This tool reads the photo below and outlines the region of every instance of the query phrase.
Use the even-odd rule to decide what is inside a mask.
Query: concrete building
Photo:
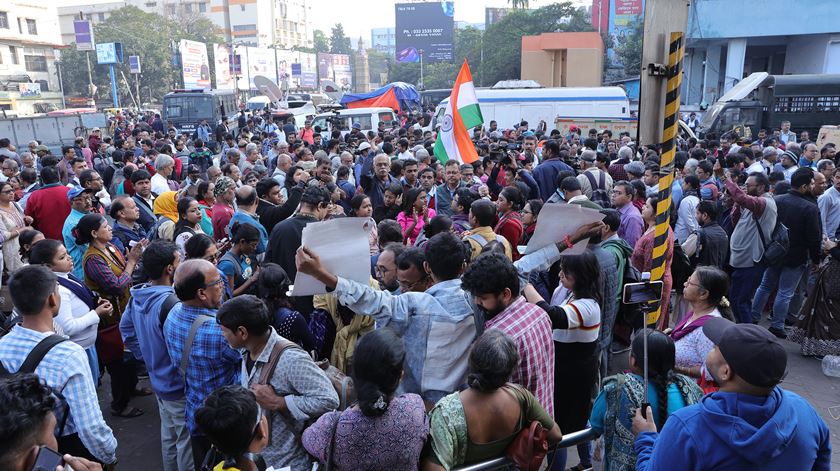
[[[576,32],[572,33],[546,33],[536,36],[522,36],[521,80],[535,80],[545,87],[601,86],[604,54],[604,44],[599,34],[595,32]]]
[[[387,54],[392,57],[395,55],[395,27],[389,27],[387,28],[375,28],[371,29],[371,47],[377,51]]]
[[[754,72],[764,71],[774,74],[787,74],[840,73],[840,27],[836,21],[837,2],[822,0],[803,0],[794,3],[784,0],[762,0],[760,7],[750,8],[746,15],[733,15],[733,3],[719,0],[695,0],[691,5],[689,12],[682,100],[687,109],[694,109],[701,104],[712,104],[724,93],[746,76]]]
[[[289,49],[295,46],[312,47],[313,41],[312,12],[308,0],[123,0],[111,2],[91,4],[82,2],[63,2],[64,6],[58,8],[62,44],[69,44],[73,42],[73,20],[78,19],[80,13],[95,23],[105,21],[114,10],[131,5],[148,12],[152,12],[172,17],[196,15],[205,16],[220,28],[227,43],[266,47],[274,45]]]
[[[31,1],[7,0],[0,4],[0,110],[11,111],[20,115],[44,112],[62,107],[62,96],[56,63],[56,49],[61,47],[56,10],[52,3],[46,2],[43,6]]]

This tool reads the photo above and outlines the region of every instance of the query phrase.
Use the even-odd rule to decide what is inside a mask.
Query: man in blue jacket
[[[720,386],[720,390],[705,396],[700,403],[680,409],[669,417],[661,433],[657,435],[650,408],[644,419],[638,410],[633,421],[633,431],[636,436],[637,470],[760,470],[764,471],[811,470],[831,470],[830,430],[814,409],[801,397],[778,386],[786,374],[787,358],[785,349],[770,332],[760,326],[751,324],[735,324],[725,319],[718,318],[707,321],[702,332],[716,345],[706,358],[706,368]]]
[[[137,359],[143,360],[148,370],[150,382],[156,395],[161,421],[161,445],[165,470],[190,471],[194,469],[190,434],[185,421],[185,411],[186,403],[183,379],[170,357],[163,336],[162,320],[168,312],[162,314],[162,310],[171,309],[177,300],[172,286],[174,273],[180,261],[180,251],[173,242],[159,239],[152,242],[145,248],[142,258],[143,269],[152,282],[131,287],[131,300],[120,321],[120,329],[125,345]]]

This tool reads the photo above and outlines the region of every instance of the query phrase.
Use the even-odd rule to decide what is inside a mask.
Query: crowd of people
[[[639,307],[621,303],[624,286],[653,270],[657,208],[663,204],[661,151],[605,129],[531,130],[525,121],[503,129],[494,120],[473,132],[477,161],[439,160],[434,156],[435,133],[404,117],[366,133],[357,124],[347,133],[295,126],[242,112],[234,129],[202,123],[194,134],[182,134],[155,115],[115,121],[110,137],[98,130],[55,153],[35,141],[19,152],[8,139],[0,139],[0,232],[4,294],[14,305],[0,340],[0,396],[0,460],[13,470],[27,470],[51,449],[75,470],[109,468],[118,462],[118,443],[96,396],[106,374],[111,393],[107,413],[126,420],[145,414],[131,398],[156,396],[164,470],[309,470],[316,461],[334,469],[450,469],[504,455],[521,431],[538,421],[554,444],[565,434],[591,427],[601,437],[578,446],[576,471],[599,465],[604,469],[830,469],[830,443],[827,425],[804,399],[779,387],[788,365],[780,337],[798,341],[808,357],[840,353],[840,333],[834,301],[840,280],[840,176],[833,145],[820,148],[785,125],[751,139],[688,140],[676,152],[659,321],[647,330]],[[367,219],[370,279],[366,284],[336,276],[301,240],[307,224],[346,217]],[[539,250],[526,250],[548,204],[576,204],[603,218]],[[299,272],[324,283],[327,294],[293,297],[289,290]],[[549,453],[550,469],[567,470],[565,448]],[[623,355],[629,357],[629,371],[614,374]],[[584,253],[563,254],[581,241]],[[770,327],[759,327],[770,305]],[[640,410],[646,396],[652,409]],[[150,387],[138,387],[147,374]]]

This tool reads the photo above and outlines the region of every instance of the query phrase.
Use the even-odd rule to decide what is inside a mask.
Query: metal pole
[[[94,92],[94,87],[92,79],[92,72],[89,54],[89,51],[85,51],[87,66],[89,81],[89,92],[91,96],[91,98],[93,98]]]
[[[684,53],[683,32],[671,32],[670,37],[667,70],[667,84],[665,100],[665,111],[658,197],[659,201],[656,208],[656,222],[651,277],[652,281],[663,280],[665,272],[670,210],[672,202],[671,188],[674,178],[674,163],[679,117],[680,94]],[[660,319],[662,308],[661,303],[647,316],[646,325],[657,323]],[[668,326],[668,317],[659,322],[663,328]]]
[[[419,87],[421,91],[425,88],[424,86],[423,65],[423,60],[424,50],[420,48],[419,52],[420,60],[420,78]]]
[[[118,95],[117,90],[117,84],[114,64],[109,64],[109,73],[110,77],[113,105],[116,109],[120,107]]]
[[[60,89],[61,93],[62,104],[62,108],[66,108],[66,104],[63,86],[62,78],[60,61],[59,60],[56,64]]]
[[[140,96],[139,79],[139,75],[141,74],[134,74],[135,76],[135,86],[137,99],[140,101],[142,101],[141,94]]]

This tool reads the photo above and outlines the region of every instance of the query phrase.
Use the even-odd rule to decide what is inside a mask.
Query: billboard
[[[607,17],[608,21],[608,34],[611,36],[613,44],[617,45],[621,43],[625,37],[631,34],[636,26],[643,21],[644,16],[645,4],[644,0],[609,0],[609,12],[598,11],[600,18]],[[620,66],[612,50],[608,51],[608,58],[615,64]]]
[[[318,77],[322,84],[324,80],[330,80],[336,83],[344,90],[350,90],[352,87],[352,73],[350,65],[350,56],[345,54],[340,54],[318,53]]]
[[[509,13],[510,13],[516,10],[513,8],[499,8],[485,7],[485,29],[490,26],[498,22],[503,18]]]
[[[424,62],[453,61],[454,1],[437,1],[439,2],[395,4],[396,62],[420,62],[421,50]]]
[[[141,66],[140,57],[135,55],[131,55],[133,56],[129,56],[129,67],[130,73],[135,74],[141,74]]]
[[[299,52],[298,55],[298,62],[300,65],[300,74],[297,78],[297,85],[301,88],[316,89],[318,85],[317,80],[318,74],[316,54]]]
[[[211,89],[209,61],[206,44],[202,42],[181,39],[179,46],[179,51],[181,58],[181,63],[184,89],[195,89],[199,88],[206,89]]]
[[[215,87],[218,89],[235,89],[234,78],[231,67],[231,48],[224,44],[213,44],[214,60],[214,67],[216,83]]]

